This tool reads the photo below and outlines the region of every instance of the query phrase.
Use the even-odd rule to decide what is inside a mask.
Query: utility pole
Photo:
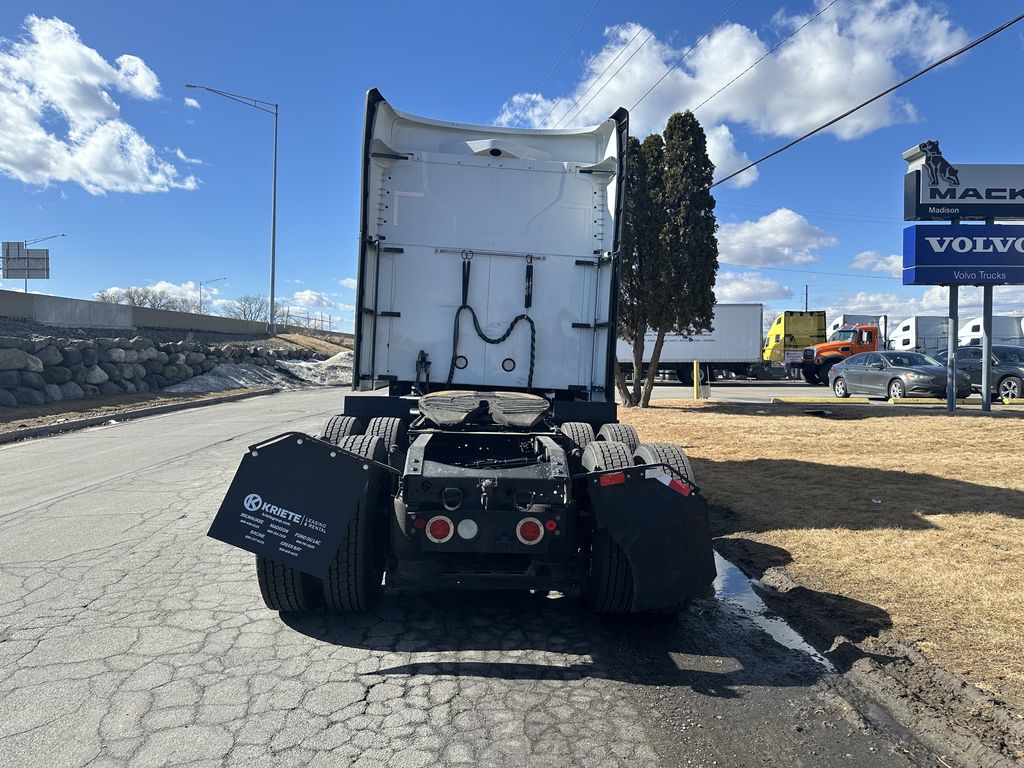
[[[805,312],[809,311],[809,285],[805,283],[805,306],[804,310]]]

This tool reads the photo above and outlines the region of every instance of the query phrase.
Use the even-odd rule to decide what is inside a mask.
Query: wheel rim
[[[1020,389],[1017,382],[1013,380],[1005,380],[1000,387],[1000,394],[1003,399],[1014,399],[1020,397]]]
[[[898,381],[894,381],[890,386],[890,397],[894,399],[902,398],[904,396],[904,392],[902,384]]]
[[[835,394],[839,397],[844,397],[846,392],[846,387],[845,383],[843,379],[836,379],[834,386]]]

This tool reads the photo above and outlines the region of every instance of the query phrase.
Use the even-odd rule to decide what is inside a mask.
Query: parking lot
[[[636,766],[932,766],[927,749],[860,704],[844,679],[805,651],[776,641],[778,625],[765,629],[719,584],[719,599],[700,600],[679,620],[627,620],[589,615],[571,597],[474,593],[389,595],[372,614],[346,617],[319,612],[288,620],[262,607],[251,555],[209,539],[205,533],[235,467],[249,442],[289,429],[316,431],[339,406],[341,391],[320,389],[285,393],[17,443],[0,448],[0,458],[10,474],[0,510],[3,526],[0,619],[0,701],[6,714],[0,733],[0,765],[263,766]],[[746,583],[737,570],[721,572]]]

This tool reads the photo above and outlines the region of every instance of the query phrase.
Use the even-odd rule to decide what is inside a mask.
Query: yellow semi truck
[[[770,327],[766,336],[762,357],[765,368],[770,371],[782,371],[784,375],[799,378],[804,348],[823,343],[826,339],[826,317],[824,311],[787,311],[778,315]]]

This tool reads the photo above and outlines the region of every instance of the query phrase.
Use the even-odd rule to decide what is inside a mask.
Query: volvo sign
[[[903,285],[1007,285],[1024,284],[1024,225],[915,225],[904,230],[904,258]]]
[[[1024,219],[1024,165],[1005,165],[953,164],[943,157],[938,141],[928,139],[903,153],[903,157],[909,164],[904,180],[904,196],[905,220],[998,219]]]

